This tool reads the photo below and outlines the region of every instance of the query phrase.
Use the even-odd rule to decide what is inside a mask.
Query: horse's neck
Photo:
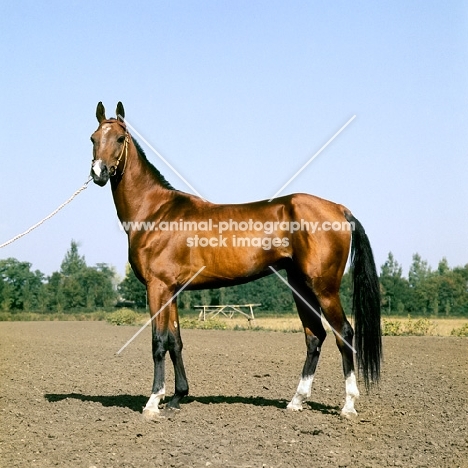
[[[112,192],[118,216],[121,222],[136,221],[144,221],[171,197],[172,191],[163,186],[151,169],[146,161],[139,156],[134,146],[130,145],[128,151],[127,162],[125,171],[120,181],[112,183]]]

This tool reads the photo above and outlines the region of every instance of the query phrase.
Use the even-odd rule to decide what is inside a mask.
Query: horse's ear
[[[119,101],[117,105],[116,112],[117,119],[123,122],[124,116],[125,118],[125,113],[124,108],[122,102]]]
[[[96,117],[99,123],[100,123],[105,120],[106,120],[105,111],[105,109],[102,103],[103,102],[99,102],[97,106],[96,113]]]

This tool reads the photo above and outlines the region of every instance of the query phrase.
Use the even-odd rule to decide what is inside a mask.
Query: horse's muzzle
[[[92,166],[90,175],[93,179],[94,183],[102,187],[108,182],[110,176],[109,171],[107,167],[102,160],[94,160]]]

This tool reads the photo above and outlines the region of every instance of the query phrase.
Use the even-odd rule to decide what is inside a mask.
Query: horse
[[[182,356],[182,343],[176,297],[182,289],[193,290],[238,285],[285,270],[305,335],[306,357],[296,392],[287,406],[288,411],[301,411],[305,400],[311,396],[311,389],[322,346],[327,334],[321,319],[322,314],[332,328],[341,357],[345,383],[345,403],[341,411],[342,417],[351,418],[356,417],[355,401],[359,396],[354,359],[356,353],[358,378],[362,374],[367,391],[379,381],[382,355],[380,315],[380,287],[370,242],[362,225],[346,207],[309,194],[298,193],[279,197],[271,201],[258,201],[241,204],[217,204],[175,189],[149,161],[141,147],[128,131],[123,104],[117,103],[116,118],[106,118],[104,105],[100,101],[95,109],[99,128],[92,134],[93,154],[91,176],[96,185],[105,186],[109,180],[118,217],[128,236],[129,262],[136,276],[146,287],[152,326],[152,354],[154,365],[154,376],[151,395],[142,412],[145,419],[156,420],[164,416],[165,411],[180,410],[180,402],[190,392]],[[355,332],[347,319],[340,301],[339,289],[349,254],[353,285],[353,308]],[[168,351],[173,364],[175,379],[175,391],[162,413],[159,406],[165,395],[165,358]]]

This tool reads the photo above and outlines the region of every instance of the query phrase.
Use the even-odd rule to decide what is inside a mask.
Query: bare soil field
[[[192,394],[184,400],[181,410],[158,422],[145,422],[141,413],[151,391],[152,377],[150,330],[145,330],[118,356],[117,351],[139,329],[135,327],[117,327],[101,322],[2,322],[0,326],[0,467],[207,467],[381,467],[392,466],[415,467],[468,467],[468,339],[452,337],[385,337],[383,374],[380,386],[368,395],[360,385],[361,397],[357,404],[358,418],[352,422],[341,418],[340,409],[344,402],[344,383],[341,371],[341,358],[331,335],[325,342],[311,398],[301,413],[290,413],[284,408],[296,389],[305,355],[304,339],[301,334],[273,332],[198,330],[183,330],[185,362]],[[173,388],[173,374],[168,360],[168,389]]]

